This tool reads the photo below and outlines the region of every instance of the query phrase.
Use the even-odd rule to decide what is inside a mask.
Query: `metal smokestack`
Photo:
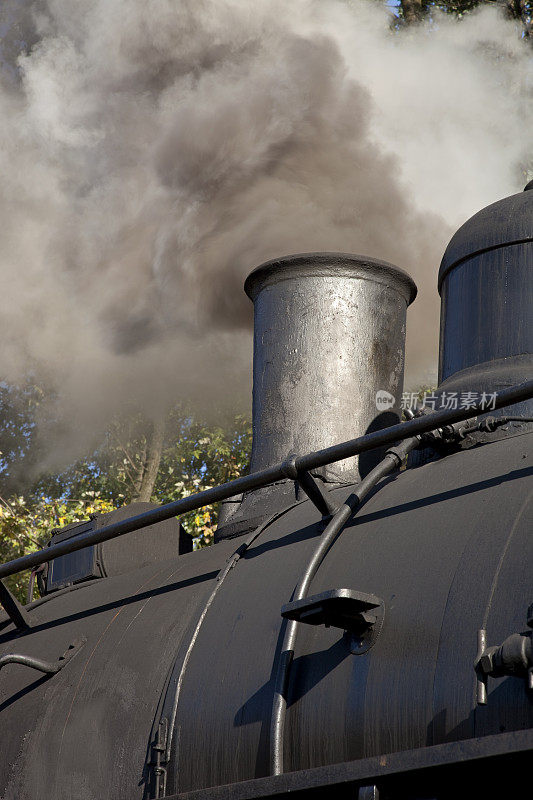
[[[385,262],[350,254],[313,253],[290,256],[263,264],[251,273],[245,283],[245,291],[254,303],[253,444],[251,470],[258,470],[282,460],[291,452],[298,454],[315,450],[399,421],[403,380],[406,309],[417,293],[413,281],[402,271]],[[346,483],[357,481],[365,470],[356,457],[325,468],[324,476],[328,481]],[[376,393],[381,390],[395,399],[388,409],[386,395],[380,408],[376,407]]]
[[[399,422],[403,383],[406,310],[416,295],[416,286],[407,274],[389,263],[362,256],[338,253],[312,253],[293,255],[267,262],[253,271],[245,281],[245,291],[254,303],[253,432],[251,471],[256,471],[286,459],[290,453],[300,454],[325,447]],[[240,507],[227,522],[217,538],[244,532],[263,517],[266,509],[294,498],[294,484],[287,480],[283,487],[274,487],[247,495]],[[323,468],[318,475],[330,484],[354,483],[367,473],[384,454],[373,452]]]

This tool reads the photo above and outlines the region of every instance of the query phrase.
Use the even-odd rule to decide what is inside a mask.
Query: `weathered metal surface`
[[[143,797],[145,760],[154,716],[168,670],[174,662],[180,642],[186,643],[216,579],[217,574],[236,545],[232,542],[112,578],[101,579],[50,595],[28,608],[33,624],[30,634],[19,635],[11,625],[0,630],[0,656],[13,652],[53,662],[73,640],[85,636],[87,644],[51,679],[19,664],[7,664],[0,672],[0,797],[4,800],[41,800],[45,798],[127,800]]]
[[[417,293],[414,283],[404,272],[387,263],[356,255],[328,253],[313,253],[290,256],[263,264],[251,273],[245,283],[245,290],[254,302],[254,362],[252,471],[260,470],[285,459],[290,453],[303,454],[343,440],[347,433],[356,436],[393,424],[400,419],[400,399],[403,382],[406,309]],[[326,466],[322,472],[329,481],[346,483],[358,479],[380,460],[382,453],[374,452],[369,457],[361,456]],[[382,389],[396,399],[390,409],[377,409],[375,393]]]
[[[438,279],[439,291],[448,272],[461,262],[471,258],[476,254],[503,247],[533,241],[533,196],[524,191],[498,201],[479,211],[459,228],[450,241],[441,262]]]
[[[25,609],[7,587],[0,578],[0,604],[10,618],[18,629],[23,630],[27,629],[31,627],[31,622],[28,614]]]
[[[0,670],[9,664],[17,664],[25,666],[48,675],[54,675],[66,666],[71,659],[75,656],[80,649],[84,645],[86,640],[83,637],[71,643],[66,651],[55,661],[45,661],[41,659],[17,653],[11,653],[3,655],[0,659]]]
[[[439,274],[439,288],[442,296],[439,377],[440,390],[448,392],[492,392],[529,378],[533,372],[533,192],[526,191],[500,201],[480,212],[462,226],[452,239],[443,258]],[[533,416],[533,401],[527,401],[516,406],[512,412],[521,416]]]
[[[529,534],[532,509],[526,488],[532,476],[530,435],[483,446],[404,473],[374,495],[331,550],[313,581],[313,594],[341,585],[384,598],[386,619],[374,648],[362,656],[352,656],[349,641],[337,630],[302,626],[297,636],[287,717],[286,769],[290,771],[471,737],[481,730],[487,734],[533,726],[533,711],[522,679],[505,678],[492,681],[486,708],[476,708],[474,662],[477,646],[477,632],[486,619],[491,641],[500,641],[519,628],[530,599],[530,571],[533,543]],[[176,717],[182,743],[169,784],[169,791],[181,791],[233,782],[268,774],[268,727],[278,655],[285,625],[279,618],[281,605],[290,598],[323,526],[310,503],[304,503],[266,530],[240,563],[215,602],[196,642],[182,686],[183,701]],[[216,681],[212,681],[214,653],[216,657]],[[201,764],[193,754],[202,752]]]
[[[339,506],[335,514],[328,523],[302,572],[292,595],[293,600],[301,600],[307,596],[316,574],[333,545],[344,530],[347,524],[366,499],[383,479],[399,469],[403,459],[399,452],[401,447],[404,456],[420,443],[417,437],[412,437],[403,441],[398,447],[390,448],[377,466],[371,471],[366,476]],[[290,679],[294,653],[294,647],[299,627],[296,621],[290,620],[285,629],[279,653],[271,718],[270,741],[270,774],[278,774],[284,772],[285,732],[286,714],[291,683]]]
[[[280,775],[169,796],[168,800],[267,800],[271,798],[286,800],[296,797],[353,800],[357,797],[357,788],[371,786],[368,781],[376,781],[381,788],[383,800],[419,800],[423,798],[445,798],[451,800],[461,795],[465,797],[496,797],[502,788],[506,791],[500,796],[507,797],[511,785],[513,791],[528,794],[531,751],[533,747],[533,731],[518,731],[402,752]]]
[[[113,539],[101,541],[96,545],[81,551],[76,551],[53,560],[46,572],[46,592],[54,591],[70,584],[98,577],[108,577],[172,558],[181,553],[192,551],[192,542],[190,537],[186,535],[177,519],[172,518],[140,530],[131,532],[127,539]],[[144,502],[135,502],[105,514],[94,514],[89,521],[75,523],[55,532],[48,546],[53,547],[63,541],[100,529],[158,507],[155,503]]]
[[[490,681],[487,707],[476,706],[474,662],[479,628],[487,629],[490,642],[500,642],[521,628],[531,597],[531,505],[526,488],[531,477],[531,435],[527,434],[456,454],[420,468],[405,471],[374,494],[329,553],[312,583],[313,594],[341,585],[384,598],[386,610],[381,633],[371,651],[353,656],[349,639],[336,629],[303,625],[298,632],[287,716],[287,771],[301,770],[505,731],[532,728],[533,712],[522,678],[502,677]],[[87,636],[85,648],[59,673],[48,681],[15,664],[0,672],[0,720],[9,733],[0,751],[0,795],[6,800],[40,800],[44,797],[123,800],[144,797],[145,766],[158,702],[175,661],[184,658],[221,568],[241,542],[229,540],[158,566],[92,583],[70,592],[56,594],[29,610],[35,626],[23,636],[10,625],[0,634],[0,655],[12,650],[53,661],[75,637]],[[260,777],[268,773],[268,735],[274,676],[284,623],[279,613],[298,581],[323,527],[318,510],[306,500],[271,524],[228,574],[198,633],[183,676],[167,790],[188,791]],[[349,488],[332,491],[341,502]]]

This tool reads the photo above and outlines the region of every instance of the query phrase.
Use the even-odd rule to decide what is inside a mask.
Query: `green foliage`
[[[86,458],[78,461],[59,473],[42,475],[23,491],[6,493],[0,497],[0,563],[44,547],[52,530],[86,518],[93,512],[106,513],[135,499],[149,446],[151,425],[139,414],[131,414],[112,422],[100,446]],[[251,446],[251,423],[240,415],[223,425],[210,425],[197,419],[186,409],[177,406],[167,417],[158,473],[151,500],[161,504],[173,501],[240,476],[248,469]],[[11,402],[2,406],[4,424],[0,426],[0,442],[10,445],[0,463],[0,474],[4,486],[18,485],[14,477],[20,464],[34,463],[39,451],[35,444],[35,419],[32,415],[32,392],[25,389],[22,398],[17,395],[22,390],[6,387],[4,397]],[[218,506],[210,506],[183,516],[181,520],[197,548],[211,544],[218,517]],[[9,578],[6,583],[21,601],[25,601],[28,573]]]
[[[161,504],[173,501],[240,476],[248,469],[251,446],[251,423],[244,416],[238,416],[224,426],[205,424],[180,406],[171,411],[166,420],[164,441],[158,473],[152,496],[153,501]],[[138,414],[129,417],[115,420],[110,427],[102,444],[89,458],[79,461],[60,474],[48,475],[40,479],[33,489],[42,495],[65,498],[72,502],[95,490],[101,499],[112,503],[116,507],[134,500],[149,442],[146,421]],[[210,506],[199,512],[192,512],[181,519],[184,527],[195,539],[195,547],[211,544],[218,515],[218,507]]]
[[[533,0],[397,0],[388,6],[393,10],[394,19],[392,27],[397,30],[422,21],[436,21],[439,14],[443,13],[461,19],[483,5],[498,5],[507,18],[515,19],[521,26],[523,39],[532,39]]]
[[[154,500],[161,503],[179,499],[208,488],[237,478],[248,470],[252,438],[251,422],[242,416],[238,416],[227,426],[208,426],[189,417],[184,417],[177,410],[170,415],[168,426],[172,432],[168,445],[164,447],[154,492]],[[195,547],[202,547],[212,543],[218,516],[218,506],[209,506],[183,516],[181,520],[185,528],[195,539]]]
[[[94,491],[76,501],[61,499],[53,499],[31,495],[26,498],[20,495],[11,496],[8,500],[0,499],[0,562],[8,561],[38,550],[46,545],[52,530],[86,518],[91,514],[97,512],[107,512],[113,510],[113,504],[101,498]],[[29,571],[6,578],[5,583],[21,602],[25,602],[29,578]]]
[[[101,443],[94,451],[62,471],[57,473],[42,475],[34,485],[33,490],[45,495],[55,497],[65,497],[71,500],[76,500],[88,492],[97,492],[98,496],[119,506],[131,501],[139,475],[142,474],[143,462],[147,447],[147,423],[140,413],[131,413],[115,419],[110,424]]]
[[[24,482],[24,474],[31,469],[31,465],[38,456],[38,450],[36,430],[36,416],[44,395],[43,388],[29,381],[21,386],[14,386],[4,383],[0,383],[0,474],[2,478],[3,493],[12,493],[20,490]]]

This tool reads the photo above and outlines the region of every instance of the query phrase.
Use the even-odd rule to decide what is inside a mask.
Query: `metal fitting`
[[[286,477],[292,480],[298,480],[298,471],[296,467],[296,461],[297,457],[295,453],[290,453],[281,466],[281,470]]]

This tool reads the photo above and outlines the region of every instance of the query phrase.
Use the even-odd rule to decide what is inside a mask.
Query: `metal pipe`
[[[420,442],[419,437],[412,437],[403,441],[399,448],[395,448],[387,453],[385,457],[361,482],[355,492],[351,493],[344,503],[337,511],[323,532],[308,564],[295,590],[292,600],[297,601],[305,598],[312,580],[326,555],[363,500],[382,478],[399,468],[403,460]],[[298,622],[291,619],[287,625],[283,641],[276,680],[271,721],[271,774],[275,775],[283,773],[284,732],[290,671],[292,665]]]
[[[56,674],[63,666],[58,662],[47,662],[41,659],[20,654],[12,654],[8,654],[0,658],[0,669],[11,663],[17,663],[47,674]]]
[[[49,675],[55,674],[61,670],[67,664],[86,642],[86,638],[82,637],[71,643],[67,651],[55,662],[49,662],[39,658],[27,655],[14,653],[9,653],[0,658],[0,670],[9,663],[14,663],[26,666]]]
[[[148,511],[134,517],[120,521],[0,565],[0,579],[49,561],[55,558],[122,535],[222,500],[244,491],[262,487],[284,478],[284,463],[282,462],[263,470]],[[315,469],[335,461],[339,461],[384,445],[389,445],[409,437],[423,434],[444,426],[475,417],[486,412],[485,403],[480,402],[467,409],[452,409],[433,413],[320,450],[296,458],[295,465],[298,471]],[[496,396],[494,408],[499,408],[533,398],[533,379],[499,392]]]

